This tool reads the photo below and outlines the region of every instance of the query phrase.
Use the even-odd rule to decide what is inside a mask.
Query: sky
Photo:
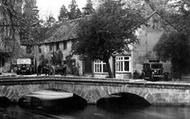
[[[46,17],[50,16],[48,15],[53,15],[55,19],[56,17],[56,20],[59,14],[60,9],[63,4],[67,7],[68,7],[68,6],[71,2],[71,0],[37,0],[37,5],[39,10],[39,14],[41,19],[46,19]],[[77,3],[80,9],[84,7],[86,4],[86,0],[76,0]]]

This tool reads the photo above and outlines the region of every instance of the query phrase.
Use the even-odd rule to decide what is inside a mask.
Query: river
[[[19,107],[20,106],[15,105],[13,106],[5,107],[1,107],[0,110],[0,119],[189,119],[190,117],[190,107],[186,107],[168,106],[151,106],[143,108],[116,108],[111,107],[107,109],[100,108],[95,105],[89,105],[87,106],[83,109],[73,111],[69,111],[56,114],[54,112],[54,114],[42,112],[35,110],[31,110]]]

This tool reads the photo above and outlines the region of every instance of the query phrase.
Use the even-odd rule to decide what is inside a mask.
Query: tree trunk
[[[108,70],[109,78],[114,78],[113,73],[112,73],[109,61],[109,59],[108,59],[104,62],[106,62],[106,66]]]

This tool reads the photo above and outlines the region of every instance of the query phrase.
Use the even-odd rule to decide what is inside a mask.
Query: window
[[[56,50],[59,50],[59,43],[56,43]]]
[[[130,70],[130,57],[128,56],[116,56],[116,72],[129,72]]]
[[[50,51],[54,50],[53,49],[53,44],[50,44],[49,47]]]
[[[32,52],[32,46],[27,46],[26,48],[26,52],[27,54],[31,54]]]
[[[66,50],[67,48],[67,42],[63,42],[63,49]]]
[[[38,52],[41,53],[42,51],[41,50],[41,46],[38,46]]]
[[[108,70],[106,65],[107,64],[102,61],[98,60],[97,59],[94,63],[94,72],[97,73],[103,73],[108,72]]]

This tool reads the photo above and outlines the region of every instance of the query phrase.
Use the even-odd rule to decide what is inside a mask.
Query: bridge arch
[[[1,86],[0,88],[0,92],[1,96],[5,96],[9,98],[12,101],[18,101],[20,97],[21,97],[30,93],[33,92],[41,90],[50,89],[60,90],[76,94],[77,95],[84,99],[89,103],[93,103],[93,104],[97,103],[98,100],[105,97],[108,97],[113,94],[128,93],[137,95],[143,98],[149,102],[151,103],[151,102],[148,91],[146,91],[146,89],[141,90],[141,89],[132,88],[125,86],[119,87],[121,86],[114,86],[104,85],[100,86],[94,85],[81,85],[83,84],[74,85],[71,83],[48,83],[46,84],[37,84],[23,85],[5,86]]]
[[[135,94],[145,99],[150,103],[154,105],[166,105],[164,104],[171,105],[169,104],[176,105],[190,105],[190,84],[186,83],[166,82],[150,82],[126,80],[112,79],[107,79],[76,77],[58,77],[54,76],[50,77],[45,77],[41,76],[43,77],[14,77],[2,78],[0,84],[0,96],[4,96],[9,98],[12,101],[18,101],[19,98],[24,95],[34,91],[46,89],[59,89],[69,91],[78,95],[82,97],[87,100],[88,103],[95,103],[100,99],[115,93],[119,93],[123,92]]]
[[[110,105],[117,106],[127,107],[128,106],[149,106],[150,104],[145,98],[135,94],[126,92],[119,92],[121,93],[116,93],[112,94],[108,97],[105,97],[101,98],[97,101],[97,105],[102,106]]]

